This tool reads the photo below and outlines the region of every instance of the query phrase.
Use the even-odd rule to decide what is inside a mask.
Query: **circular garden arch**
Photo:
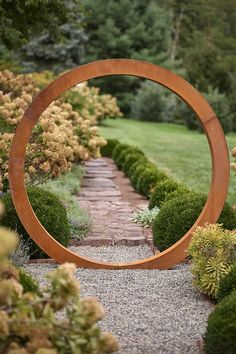
[[[9,180],[13,201],[18,215],[27,232],[40,248],[57,262],[74,262],[78,267],[91,268],[118,269],[155,269],[167,269],[182,261],[186,258],[186,250],[189,244],[192,233],[196,227],[207,222],[212,223],[216,222],[222,210],[227,194],[229,179],[229,162],[228,149],[222,128],[216,115],[203,96],[186,81],[172,72],[161,67],[147,62],[127,59],[109,59],[90,63],[73,69],[56,79],[37,95],[25,113],[16,130],[10,152],[9,167]],[[110,75],[126,75],[139,77],[153,81],[169,89],[176,94],[190,106],[200,121],[206,134],[210,148],[212,164],[212,176],[210,189],[207,200],[198,218],[188,232],[177,242],[166,250],[149,258],[127,263],[111,263],[99,262],[79,255],[69,250],[56,241],[45,229],[37,218],[30,204],[24,182],[24,164],[26,148],[34,127],[40,116],[50,103],[65,91],[79,83],[95,78]]]

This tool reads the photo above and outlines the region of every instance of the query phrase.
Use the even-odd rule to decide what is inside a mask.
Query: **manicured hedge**
[[[204,336],[204,354],[236,354],[236,291],[233,291],[230,295],[225,297],[216,307],[214,311],[209,315],[206,332]]]
[[[27,190],[32,207],[39,220],[48,232],[59,242],[64,246],[68,245],[70,237],[70,228],[65,207],[61,203],[58,197],[49,192],[37,187],[28,187]],[[19,235],[21,235],[24,240],[29,240],[31,258],[46,258],[48,257],[36,244],[30,237],[20,221],[14,207],[10,193],[6,193],[0,200],[5,204],[5,212],[0,221],[1,225],[17,231]]]
[[[207,197],[199,193],[188,193],[170,200],[163,205],[159,213],[153,223],[152,228],[154,244],[157,246],[160,251],[165,250],[179,240],[187,232],[197,219],[206,201]],[[226,202],[218,222],[223,224],[223,227],[230,230],[236,228],[236,212]]]
[[[100,148],[101,155],[105,157],[110,157],[111,159],[113,151],[117,144],[119,144],[119,141],[116,139],[108,139],[106,145]]]
[[[151,194],[149,205],[149,209],[151,209],[157,206],[161,208],[162,203],[165,202],[166,198],[171,195],[174,198],[176,194],[172,192],[174,192],[178,191],[183,193],[188,191],[188,189],[183,185],[177,182],[170,178],[165,178],[156,185],[153,190]]]
[[[143,170],[143,171],[138,178],[136,186],[137,191],[145,196],[149,198],[152,190],[156,184],[158,184],[162,181],[166,180],[168,178],[167,177],[164,173],[160,171],[155,167],[147,167],[147,168]]]

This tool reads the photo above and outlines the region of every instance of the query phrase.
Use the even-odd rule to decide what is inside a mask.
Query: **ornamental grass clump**
[[[9,354],[76,354],[80,353],[87,354],[100,354],[111,353],[119,350],[118,342],[112,334],[101,331],[97,325],[97,321],[102,320],[105,314],[103,306],[94,298],[80,298],[80,284],[75,278],[76,265],[70,263],[66,263],[58,267],[46,276],[51,284],[40,293],[33,291],[25,292],[20,282],[19,270],[12,266],[8,258],[18,243],[18,239],[16,234],[4,229],[0,229],[0,353]],[[56,316],[56,312],[60,310],[64,310],[65,314],[63,319],[59,320]]]
[[[193,275],[193,280],[194,284],[199,290],[213,299],[217,298],[220,282],[229,272],[236,259],[236,231],[230,231],[222,228],[221,224],[209,224],[203,227],[197,227],[194,233],[188,249],[188,253],[192,259],[191,271]]]
[[[204,354],[236,354],[236,291],[233,291],[230,295],[226,297],[216,306],[214,311],[209,315],[206,331],[204,335]]]

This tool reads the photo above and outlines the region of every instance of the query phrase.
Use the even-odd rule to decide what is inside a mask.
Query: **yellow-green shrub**
[[[195,286],[203,293],[213,298],[216,298],[218,293],[220,281],[230,270],[236,258],[236,231],[225,230],[218,224],[209,224],[204,227],[198,227],[195,231],[188,249],[188,252],[192,259],[192,264],[191,271],[193,275],[193,281]]]

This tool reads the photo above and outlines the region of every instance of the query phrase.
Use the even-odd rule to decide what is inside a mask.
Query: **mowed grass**
[[[106,138],[115,138],[124,143],[139,147],[143,150],[149,159],[169,175],[174,177],[175,179],[184,183],[191,189],[207,193],[209,189],[211,178],[211,162],[210,153],[206,137],[205,135],[194,131],[189,131],[185,126],[170,124],[147,122],[125,119],[119,119],[113,120],[109,119],[104,122],[102,126],[99,127],[99,131],[102,136]],[[236,177],[231,171],[231,179],[228,196],[228,201],[232,204],[236,204]],[[236,145],[236,133],[228,135],[226,139],[230,150]]]

